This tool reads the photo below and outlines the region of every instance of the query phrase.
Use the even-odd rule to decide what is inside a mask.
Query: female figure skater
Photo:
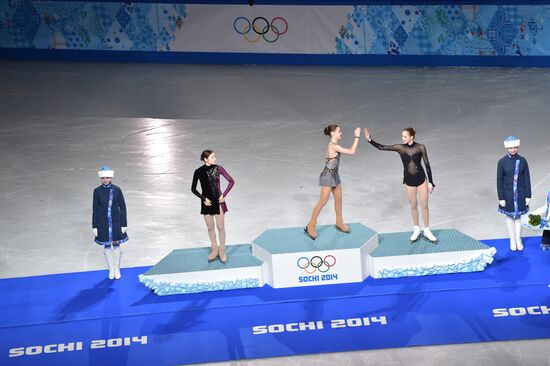
[[[108,266],[109,272],[108,279],[121,279],[120,265],[121,255],[120,245],[129,239],[126,232],[127,226],[127,218],[126,207],[124,197],[120,188],[112,183],[112,179],[114,176],[114,170],[108,166],[103,166],[97,171],[102,184],[94,190],[93,195],[92,229],[95,237],[95,242],[104,247],[104,253]]]
[[[523,250],[523,245],[521,235],[521,216],[529,211],[529,204],[531,197],[531,189],[529,169],[528,164],[526,159],[518,154],[518,148],[520,145],[520,139],[514,136],[507,136],[504,141],[504,146],[508,150],[508,154],[500,159],[497,166],[497,189],[499,204],[498,211],[506,215],[506,223],[510,238],[510,248],[512,251]]]
[[[414,225],[414,229],[410,239],[412,243],[419,239],[421,232],[427,240],[435,244],[438,241],[429,228],[429,210],[428,203],[429,193],[432,193],[435,187],[433,182],[431,169],[428,158],[425,145],[415,142],[415,128],[409,127],[402,130],[401,134],[402,144],[388,145],[382,145],[372,140],[369,130],[365,128],[364,132],[366,140],[377,149],[396,152],[400,155],[404,169],[404,176],[403,180],[411,210],[411,213]],[[425,228],[422,232],[419,225],[418,199],[422,210],[422,216]],[[426,174],[421,164],[422,159],[426,168],[427,176],[426,182]]]
[[[355,139],[350,149],[342,148],[338,143],[341,140],[342,132],[338,125],[332,124],[324,128],[324,134],[330,137],[330,141],[327,148],[325,167],[320,175],[319,184],[321,187],[320,198],[313,210],[311,218],[304,231],[311,239],[315,240],[317,236],[316,229],[316,225],[317,219],[322,209],[328,201],[331,191],[335,200],[336,222],[337,229],[346,233],[350,232],[349,227],[344,223],[342,213],[342,190],[340,178],[338,172],[339,163],[341,154],[353,155],[356,151],[360,136],[361,128],[355,128]]]
[[[216,165],[216,156],[212,150],[204,150],[201,154],[201,160],[205,164],[194,171],[191,190],[195,195],[201,199],[201,213],[204,217],[208,232],[211,244],[211,251],[208,257],[208,261],[213,261],[219,258],[222,263],[227,263],[227,258],[225,248],[225,242],[226,236],[224,220],[224,214],[228,211],[225,199],[227,195],[234,185],[234,180],[221,165]],[[222,194],[220,187],[220,174],[228,181],[228,186]],[[201,188],[201,194],[196,190],[197,182],[200,182]],[[216,238],[215,226],[218,230],[219,248]]]

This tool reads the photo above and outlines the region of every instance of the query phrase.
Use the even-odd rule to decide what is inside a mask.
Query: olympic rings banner
[[[346,15],[353,10],[353,6],[252,6],[228,5],[215,7],[207,5],[186,5],[187,16],[182,27],[171,44],[171,49],[175,50],[199,52],[232,52],[322,54],[333,54],[336,50],[334,40],[340,25],[347,20]]]
[[[75,54],[90,55],[92,50],[104,55],[112,51],[130,51],[148,53],[144,58],[160,55],[167,58],[177,54],[202,55],[208,63],[208,57],[223,63],[223,53],[241,55],[242,61],[246,60],[246,55],[266,54],[275,59],[275,55],[318,55],[348,56],[352,55],[381,56],[395,60],[400,58],[394,56],[423,56],[425,61],[431,56],[441,61],[441,57],[472,56],[483,59],[494,59],[496,55],[508,60],[533,59],[550,56],[550,26],[550,5],[335,5],[331,6],[283,5],[237,5],[145,3],[121,1],[105,2],[53,0],[0,0],[0,57],[20,50],[51,55],[58,50],[70,50]]]
[[[274,43],[283,35],[288,32],[288,23],[283,17],[275,17],[269,22],[265,17],[257,17],[252,20],[242,16],[238,16],[233,23],[233,28],[237,33],[242,35],[245,40],[251,43],[256,43],[262,38],[269,43]],[[255,23],[259,22],[264,24],[259,26]],[[279,26],[274,25],[275,22],[280,22]],[[252,37],[249,36],[250,33]]]

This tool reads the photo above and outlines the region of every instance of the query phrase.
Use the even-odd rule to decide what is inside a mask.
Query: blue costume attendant
[[[114,174],[113,169],[107,166],[102,166],[98,172],[98,176],[102,179],[102,185],[94,189],[93,196],[92,228],[95,236],[95,242],[104,247],[104,254],[108,265],[109,273],[109,279],[121,279],[120,266],[120,262],[121,252],[120,245],[129,239],[126,232],[127,222],[126,204],[121,189],[110,182]]]
[[[119,245],[129,240],[127,234],[122,232],[122,227],[127,227],[127,223],[126,204],[121,189],[112,183],[107,185],[101,185],[94,190],[93,205],[93,213],[92,224],[93,228],[97,228],[98,235],[95,239],[96,243],[104,246]]]
[[[526,202],[526,198],[531,198],[530,174],[527,161],[524,157],[517,155],[508,155],[500,159],[497,170],[497,188],[499,200],[506,200],[505,206],[499,206],[498,211],[514,219],[518,219],[522,215],[528,212],[529,208]]]
[[[506,215],[506,220],[508,229],[510,236],[510,246],[511,250],[523,250],[523,246],[521,238],[521,215],[526,214],[529,210],[529,204],[531,197],[531,189],[529,169],[527,161],[525,158],[516,153],[521,141],[514,136],[508,136],[504,142],[504,146],[510,153],[499,160],[497,168],[497,191],[499,203],[498,211]]]

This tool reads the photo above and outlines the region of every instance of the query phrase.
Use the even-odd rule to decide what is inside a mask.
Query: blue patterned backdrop
[[[326,55],[479,56],[550,56],[550,19],[550,5],[357,5],[353,6],[342,6],[342,14],[335,24],[320,21],[318,26],[329,27],[333,40],[327,39],[332,48],[327,50]],[[24,50],[123,51],[162,52],[171,51],[192,53],[185,49],[171,49],[174,40],[185,32],[185,25],[190,19],[189,10],[191,5],[150,3],[67,1],[0,0],[0,56],[2,51]],[[213,13],[218,11],[217,5],[211,5]],[[308,42],[305,34],[299,42]],[[213,44],[210,52],[217,52]]]
[[[175,30],[181,27],[186,16],[185,5],[169,4],[154,4],[119,2],[108,3],[104,2],[38,1],[18,0],[0,0],[0,47],[6,48],[39,49],[104,50],[170,51],[169,42],[174,39]]]
[[[344,54],[438,55],[461,56],[503,56],[507,55],[550,56],[550,23],[545,28],[545,22],[550,22],[550,6],[546,5],[526,5],[522,6],[512,5],[414,5],[392,6],[355,6],[353,12],[349,14],[347,23],[341,26],[336,42],[337,53]]]

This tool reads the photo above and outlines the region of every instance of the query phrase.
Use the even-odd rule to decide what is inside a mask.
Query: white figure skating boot
[[[412,234],[410,238],[411,243],[412,243],[418,240],[420,236],[421,232],[421,230],[419,226],[414,226],[414,229]]]
[[[429,241],[434,244],[438,243],[437,242],[437,238],[434,236],[429,227],[425,227],[423,231],[423,236]]]

